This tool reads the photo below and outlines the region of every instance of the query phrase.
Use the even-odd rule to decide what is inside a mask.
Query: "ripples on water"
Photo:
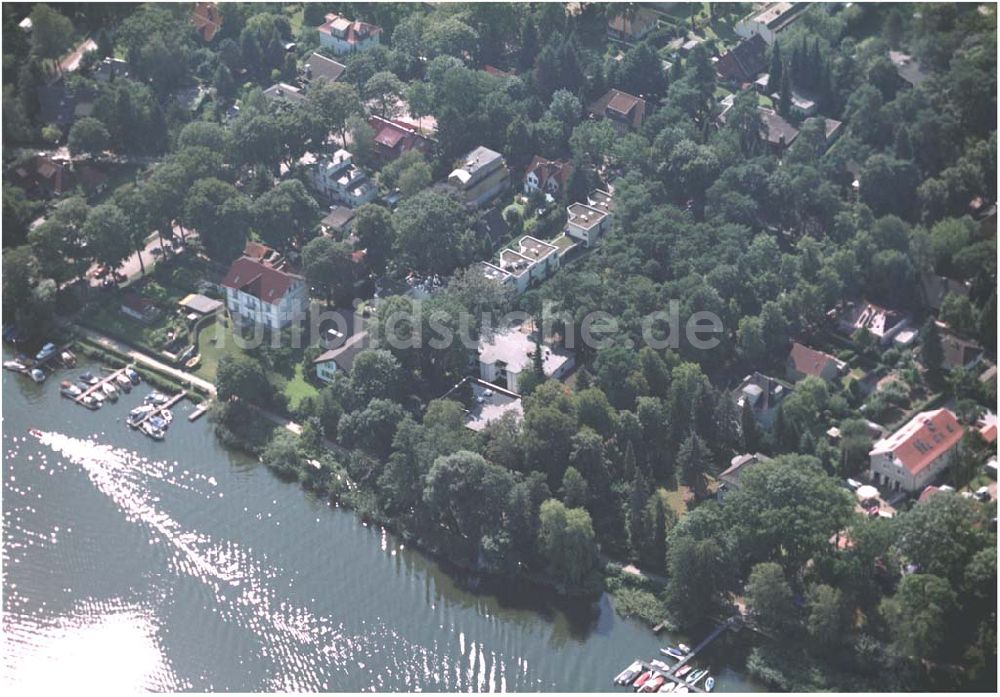
[[[279,596],[277,589],[287,581],[287,575],[239,544],[190,529],[170,515],[159,494],[181,493],[208,501],[223,496],[214,478],[186,470],[176,462],[158,461],[99,442],[48,432],[35,435],[48,452],[30,453],[33,438],[12,436],[13,445],[5,454],[7,473],[5,478],[4,565],[21,562],[31,547],[57,544],[61,530],[31,530],[24,520],[40,506],[41,494],[18,481],[17,465],[37,466],[47,476],[58,476],[78,467],[128,521],[143,528],[149,543],[166,550],[166,562],[172,574],[197,580],[211,595],[206,610],[253,636],[256,651],[241,657],[241,663],[267,664],[270,678],[256,689],[287,691],[334,690],[345,683],[362,690],[418,690],[422,689],[504,691],[510,686],[525,689],[553,689],[530,673],[527,658],[499,654],[457,632],[459,655],[455,657],[453,641],[442,647],[436,639],[428,646],[412,643],[386,624],[361,621],[368,629],[362,634],[347,631],[343,623]],[[80,685],[88,676],[124,689],[180,690],[193,688],[190,682],[175,675],[158,641],[157,609],[123,600],[82,602],[68,614],[43,619],[27,610],[29,602],[13,584],[5,587],[4,652],[9,683],[33,687]],[[212,686],[210,677],[203,676],[209,684],[194,689],[233,689],[228,685]],[[447,638],[449,620],[435,613]],[[168,579],[166,593],[171,594],[178,584]],[[388,537],[383,533],[380,546],[385,550]]]

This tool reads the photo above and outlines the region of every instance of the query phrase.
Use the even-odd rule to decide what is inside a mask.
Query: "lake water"
[[[189,423],[190,403],[179,404],[165,442],[155,442],[124,426],[124,415],[151,390],[144,385],[93,413],[59,396],[58,381],[94,366],[85,364],[36,385],[29,378],[3,371],[3,659],[7,683],[24,689],[69,692],[88,685],[114,690],[540,691],[607,691],[612,677],[635,658],[652,659],[669,638],[655,636],[641,624],[616,615],[606,595],[596,603],[562,603],[541,593],[508,589],[499,595],[407,548],[381,529],[363,525],[357,517],[274,477],[267,469],[220,446],[207,419]],[[719,644],[698,658],[700,665],[712,664],[718,691],[757,690],[726,662],[727,650]],[[45,432],[40,441],[27,433],[31,426]]]

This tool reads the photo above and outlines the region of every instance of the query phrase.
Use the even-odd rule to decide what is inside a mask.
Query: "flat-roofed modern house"
[[[773,44],[779,33],[785,29],[798,19],[805,8],[806,3],[783,2],[769,3],[762,9],[753,12],[736,23],[734,30],[737,35],[747,39],[755,35],[761,36],[769,46]]]
[[[466,377],[441,398],[462,402],[465,409],[465,427],[476,432],[481,432],[489,425],[509,413],[518,421],[523,420],[523,410],[520,396],[495,384],[471,377]],[[468,390],[469,403],[465,403],[465,390]]]
[[[777,379],[755,371],[752,375],[747,375],[732,393],[737,408],[742,409],[748,403],[758,423],[765,429],[770,429],[775,419],[779,405],[794,390],[791,386]]]
[[[964,433],[964,429],[950,410],[942,408],[937,410],[921,412],[893,434],[876,442],[870,453],[870,475],[873,482],[893,491],[919,492],[950,466]]]
[[[325,22],[317,28],[319,34],[320,46],[331,49],[335,55],[344,55],[365,50],[380,43],[381,28],[375,25],[360,21],[353,21],[337,14],[330,13],[325,16]]]
[[[904,313],[880,307],[871,303],[849,301],[831,310],[826,314],[835,321],[837,329],[842,333],[851,336],[859,330],[863,329],[869,332],[882,345],[888,345],[896,335],[909,325],[909,317]]]
[[[512,286],[518,293],[522,293],[551,276],[560,266],[559,247],[527,235],[519,239],[513,248],[502,249],[496,263],[483,262],[481,267],[486,277],[506,283]]]
[[[483,146],[479,146],[468,154],[454,170],[449,174],[448,183],[455,188],[466,202],[477,207],[482,206],[509,188],[510,184],[510,173],[501,154]]]
[[[534,335],[525,324],[502,331],[498,331],[488,338],[481,338],[479,346],[479,360],[480,378],[487,382],[499,384],[510,392],[518,394],[520,376],[526,371],[534,370],[534,353],[537,348]],[[564,376],[572,369],[574,362],[573,356],[565,351],[543,344],[542,347],[543,371],[546,377],[559,379]]]
[[[600,197],[593,206],[588,199],[588,203],[574,203],[567,207],[567,224],[565,232],[569,236],[579,241],[586,247],[591,247],[603,237],[611,228],[613,217],[610,211],[610,198],[606,199]],[[599,196],[606,192],[595,192]]]
[[[233,262],[221,284],[226,291],[226,307],[234,321],[243,325],[260,325],[278,331],[305,318],[308,305],[308,293],[304,278],[289,271],[287,263],[282,256],[265,245],[250,241],[241,257]]]

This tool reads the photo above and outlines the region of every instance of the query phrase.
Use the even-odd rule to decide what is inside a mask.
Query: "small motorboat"
[[[657,692],[662,693],[672,692],[677,688],[677,684],[672,681],[668,681],[663,684]]]
[[[89,388],[90,386],[85,383],[81,381],[78,381],[73,384],[77,387],[77,388],[81,390],[81,392],[86,392]]]
[[[139,375],[130,365],[124,369],[125,376],[126,375],[133,385],[137,385],[141,380]]]
[[[90,371],[86,371],[80,374],[80,379],[89,385],[93,386],[100,382],[100,379],[95,376]]]
[[[680,659],[684,657],[686,653],[677,648],[673,647],[660,648],[661,654],[669,656]]]
[[[683,693],[689,693],[690,691],[689,687],[685,685],[679,685],[676,689],[674,693],[674,694]]]
[[[650,661],[650,665],[654,668],[665,672],[669,672],[671,668],[669,665],[664,662],[656,659]]]
[[[706,692],[712,692],[714,688],[715,684],[715,677],[710,676],[705,680],[704,688]]]
[[[94,390],[89,394],[95,401],[102,404],[106,400],[106,396],[104,394],[101,390]]]
[[[17,360],[8,360],[3,363],[3,368],[11,371],[18,372],[24,372],[27,370],[27,366],[23,363]]]
[[[94,410],[98,409],[101,404],[90,395],[85,395],[80,400],[83,405],[89,409]]]
[[[665,676],[659,673],[655,673],[652,678],[647,681],[639,691],[647,693],[656,693],[666,680]]]
[[[200,354],[192,357],[187,360],[184,365],[189,369],[193,369],[197,367],[200,363]]]
[[[41,362],[46,360],[58,351],[58,347],[52,343],[46,343],[36,355],[34,360]]]
[[[654,671],[648,670],[639,675],[632,684],[636,691],[652,677]]]
[[[690,664],[679,667],[675,673],[676,677],[680,678],[684,676],[690,672],[693,668]]]
[[[692,649],[690,647],[683,643],[679,643],[677,647],[680,651],[684,652],[685,655],[690,653]]]
[[[131,391],[132,383],[130,379],[123,373],[118,373],[115,379],[116,382],[121,389],[127,393]]]
[[[170,399],[165,395],[155,390],[144,399],[144,404],[150,405],[160,406],[166,403]]]
[[[694,686],[704,677],[708,674],[709,670],[707,669],[703,669],[692,672],[686,681],[686,682],[692,686]]]
[[[614,678],[613,683],[617,685],[628,685],[642,670],[642,663],[639,661],[635,661],[629,666]]]
[[[60,391],[63,396],[74,399],[80,396],[83,392],[78,387],[69,381],[63,381],[60,385]]]
[[[65,366],[71,368],[76,366],[77,361],[76,356],[72,352],[68,350],[64,350],[60,355],[61,360]]]
[[[169,425],[169,423],[159,415],[154,415],[148,419],[147,423],[151,424],[155,428],[161,430],[166,430]]]
[[[142,424],[141,430],[147,435],[155,440],[162,441],[165,436],[164,431],[155,427],[150,422],[146,422]]]
[[[46,378],[46,374],[44,370],[40,368],[33,368],[30,372],[31,379],[38,383],[42,383]]]
[[[172,412],[168,409],[163,409],[160,413],[160,417],[162,417],[167,424],[172,423],[173,417]]]
[[[102,384],[101,388],[107,397],[113,401],[117,401],[119,395],[117,390],[110,380]]]

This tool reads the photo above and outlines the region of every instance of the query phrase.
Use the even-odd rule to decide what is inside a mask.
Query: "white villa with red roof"
[[[950,466],[963,435],[964,429],[950,410],[943,408],[931,411],[921,412],[893,434],[876,442],[870,453],[870,475],[873,482],[892,490],[901,490],[912,493],[919,492]]]
[[[352,21],[342,16],[335,14],[326,14],[324,23],[318,27],[320,46],[331,49],[335,55],[343,55],[365,50],[380,43],[381,28],[375,25],[360,21]]]
[[[299,321],[305,317],[308,305],[308,294],[304,278],[288,271],[284,258],[274,250],[262,244],[249,242],[242,257],[233,262],[221,285],[226,289],[226,306],[234,321],[244,325],[250,324],[268,327],[273,330],[279,330]]]

